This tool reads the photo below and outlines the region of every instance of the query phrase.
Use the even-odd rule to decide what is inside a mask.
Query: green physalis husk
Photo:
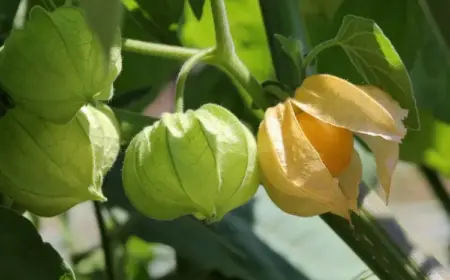
[[[42,7],[37,6],[31,9],[29,18],[22,29],[13,30],[0,53],[0,83],[12,98],[16,106],[28,112],[33,113],[49,121],[62,124],[71,120],[82,106],[93,100],[108,100],[112,98],[113,91],[112,84],[121,71],[120,37],[118,31],[116,43],[107,57],[99,40],[90,28],[86,20],[83,10],[73,7],[62,7],[50,12],[45,11]]]
[[[182,216],[191,214],[200,219],[205,219],[210,222],[218,221],[229,211],[248,202],[254,196],[259,184],[256,143],[252,133],[230,112],[219,105],[207,104],[195,111],[189,110],[185,113],[163,114],[161,120],[143,130],[134,137],[126,152],[123,171],[123,182],[126,194],[134,206],[143,213],[152,218],[160,220],[170,220]]]
[[[18,108],[10,110],[4,118],[0,119],[0,192],[6,195],[29,211],[41,216],[52,216],[57,215],[84,201],[91,200],[105,201],[101,188],[104,175],[112,166],[118,154],[120,146],[120,137],[113,120],[103,111],[108,112],[109,108],[103,105],[98,109],[89,105],[82,108],[71,122],[61,125],[45,121]]]

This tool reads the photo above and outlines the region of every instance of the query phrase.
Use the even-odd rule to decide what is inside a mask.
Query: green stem
[[[215,50],[213,49],[208,49],[201,51],[196,54],[187,60],[183,65],[177,77],[176,85],[175,108],[176,112],[180,112],[180,113],[184,111],[184,93],[186,81],[189,73],[194,66],[203,58],[210,56]]]
[[[202,50],[182,47],[174,46],[163,44],[147,42],[131,39],[124,39],[122,42],[122,50],[147,55],[162,57],[170,59],[177,60],[185,61],[189,59],[193,56],[199,53]]]
[[[338,45],[338,42],[333,39],[331,39],[323,42],[313,48],[304,59],[303,61],[302,68],[305,69],[307,68],[320,52],[328,48]]]
[[[225,60],[229,57],[235,56],[235,49],[232,37],[229,26],[226,9],[225,5],[224,0],[211,0],[211,6],[214,24],[216,41],[216,45],[217,55]]]

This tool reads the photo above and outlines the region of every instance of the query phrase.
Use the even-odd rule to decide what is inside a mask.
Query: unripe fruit
[[[229,211],[247,202],[255,193],[259,184],[257,161],[256,141],[247,128],[231,113],[223,107],[212,104],[207,104],[195,111],[189,110],[184,113],[164,114],[161,119],[153,125],[142,130],[131,142],[126,152],[123,171],[123,182],[126,193],[132,204],[143,213],[155,219],[164,220],[170,220],[182,216],[191,214],[200,219],[206,219],[211,222],[219,220]]]
[[[121,71],[120,41],[118,33],[116,45],[111,49],[110,53],[106,55],[100,42],[87,23],[83,10],[72,7],[62,7],[50,12],[45,11],[41,6],[32,7],[29,18],[23,28],[14,30],[5,42],[4,46],[0,53],[0,82],[3,88],[12,98],[16,106],[27,112],[32,113],[48,121],[63,124],[71,120],[76,114],[80,108],[93,100],[109,100],[112,96],[112,84]]]
[[[352,132],[344,128],[342,128],[328,124],[306,113],[302,112],[295,116],[307,138],[319,154],[322,161],[327,168],[334,177],[338,177],[346,168],[350,163],[353,151],[353,136]]]
[[[118,132],[112,121],[101,111],[91,106],[86,106],[81,109],[73,120],[67,124],[59,125],[44,121],[17,108],[10,110],[4,118],[0,119],[0,191],[31,212],[41,216],[52,216],[60,214],[77,204],[89,200],[105,201],[101,188],[104,175],[111,167],[117,157],[120,145],[120,141]]]

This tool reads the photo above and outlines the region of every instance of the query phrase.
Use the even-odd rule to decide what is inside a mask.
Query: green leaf
[[[31,222],[25,218],[7,209],[0,207],[0,242],[0,257],[2,260],[0,263],[0,278],[3,279],[29,280],[29,279],[38,280],[60,279],[61,280],[74,280],[75,277],[70,267],[50,244],[43,242],[41,238]]]
[[[90,0],[79,0],[81,8],[84,9],[86,16],[87,20],[94,32],[99,38],[103,46],[105,53],[110,53],[111,48],[115,45],[114,41],[116,40],[117,33],[120,28],[122,17],[122,10],[123,6],[120,0],[98,0],[94,1]]]
[[[311,47],[334,37],[340,28],[342,24],[344,17],[350,14],[374,20],[383,31],[392,43],[408,69],[413,66],[417,55],[422,47],[422,35],[428,33],[429,30],[424,25],[424,18],[421,9],[416,1],[400,0],[393,2],[389,0],[367,0],[363,2],[356,0],[304,0],[299,3],[301,12],[300,16],[304,19],[304,23],[306,27],[306,40]],[[361,78],[340,48],[330,48],[323,52],[318,62],[318,67],[320,72],[324,72],[338,74],[355,82],[360,82]],[[385,8],[389,5],[389,9]]]
[[[285,36],[278,34],[274,34],[275,38],[278,40],[281,45],[283,50],[287,54],[294,64],[297,72],[296,74],[299,78],[299,80],[302,80],[304,76],[303,70],[302,69],[302,65],[303,51],[301,48],[301,44],[300,40],[284,37]]]
[[[413,89],[408,72],[400,57],[391,42],[385,35],[379,26],[372,20],[352,15],[344,16],[342,25],[334,40],[343,49],[366,83],[378,86],[393,96],[403,108],[410,110],[408,116],[405,121],[407,126],[412,129],[419,129],[420,127],[416,104],[413,93]]]
[[[6,41],[0,57],[0,82],[17,106],[31,113],[36,114],[47,120],[61,124],[69,122],[76,114],[81,107],[93,99],[100,100],[107,100],[111,98],[113,81],[121,71],[120,46],[113,48],[111,62],[107,63],[103,49],[100,43],[93,34],[85,19],[83,11],[77,8],[65,7],[59,8],[52,12],[48,12],[37,6],[32,9],[30,16],[23,29],[15,29]]]
[[[197,20],[200,20],[202,16],[203,12],[203,8],[205,4],[205,0],[189,0],[189,3],[191,8],[194,13],[195,17],[196,15]]]
[[[424,23],[424,17],[417,1],[398,0],[394,2],[387,0],[368,0],[363,2],[356,0],[304,0],[299,3],[300,7],[301,16],[306,27],[306,41],[309,46],[315,46],[334,37],[341,27],[344,19],[348,14],[369,19],[374,20],[395,48],[407,69],[411,69],[416,61],[417,55],[423,46],[423,38],[429,32],[429,28]],[[344,78],[355,84],[367,83],[357,71],[342,48],[330,48],[323,51],[318,58],[316,66],[318,72],[323,73],[327,73]],[[430,92],[421,92],[416,86],[416,79],[412,78],[414,86],[414,94],[417,99],[417,105],[421,106],[419,99],[420,94],[429,96]],[[414,119],[413,112],[410,110],[409,116]]]
[[[258,0],[228,0],[226,5],[230,28],[238,55],[249,69],[252,74],[260,81],[270,79],[273,74],[271,59],[267,44],[267,40],[259,6]],[[198,20],[190,8],[185,9],[184,23],[180,29],[180,35],[183,45],[200,48],[205,48],[213,46],[215,42],[214,28],[212,14],[209,0],[204,7],[202,19]]]

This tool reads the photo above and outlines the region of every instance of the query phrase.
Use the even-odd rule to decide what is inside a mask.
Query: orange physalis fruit
[[[307,217],[330,212],[350,220],[349,211],[357,211],[358,203],[359,187],[362,175],[362,165],[358,153],[353,147],[353,136],[357,135],[372,151],[376,160],[378,176],[388,198],[390,190],[391,177],[398,160],[399,143],[407,133],[402,120],[407,116],[407,110],[402,109],[394,99],[380,88],[369,85],[358,86],[338,77],[325,74],[308,76],[295,91],[295,96],[267,109],[258,131],[258,154],[262,181],[265,189],[270,198],[282,211],[294,215]]]
[[[327,168],[334,177],[338,177],[350,163],[353,151],[353,133],[347,129],[331,125],[321,121],[306,113],[303,112],[296,115],[296,118],[309,141],[319,154],[322,161]]]

